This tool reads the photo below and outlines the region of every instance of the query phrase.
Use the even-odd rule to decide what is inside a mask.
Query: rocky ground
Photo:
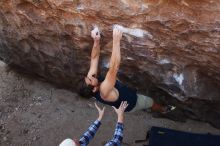
[[[89,101],[82,99],[76,94],[69,91],[57,88],[47,83],[28,78],[12,72],[7,72],[5,64],[0,61],[0,146],[54,146],[59,144],[64,139],[68,137],[73,138],[79,138],[79,137],[97,117],[97,112],[93,105],[94,100]],[[180,130],[201,133],[207,133],[220,134],[220,130],[212,127],[209,124],[190,120],[185,123],[176,122],[165,119],[154,119],[151,114],[142,111],[136,113],[126,114],[125,119],[124,146],[131,146],[138,145],[133,142],[136,140],[145,138],[146,132],[152,126],[160,126]],[[102,146],[106,141],[110,139],[113,134],[116,120],[116,113],[108,106],[101,127],[90,145],[93,146]],[[143,143],[139,145],[143,145]]]

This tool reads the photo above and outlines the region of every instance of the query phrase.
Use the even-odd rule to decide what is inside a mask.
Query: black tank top
[[[105,104],[116,107],[117,108],[119,107],[122,101],[127,101],[129,105],[128,106],[125,111],[128,112],[132,110],[135,106],[137,101],[137,96],[136,91],[128,87],[120,82],[121,81],[116,80],[115,88],[118,90],[119,94],[119,96],[117,100],[113,102],[105,101],[101,98],[100,93],[98,90],[94,95],[95,99],[104,104]],[[102,82],[105,79],[101,77],[97,79],[100,81],[98,82]]]

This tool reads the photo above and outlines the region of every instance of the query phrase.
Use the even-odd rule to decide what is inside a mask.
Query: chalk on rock
[[[154,37],[147,31],[141,29],[135,28],[131,29],[133,28],[127,28],[117,24],[115,24],[114,26],[113,24],[113,29],[115,29],[115,28],[119,30],[124,33],[137,37],[144,37],[145,35],[151,39]]]

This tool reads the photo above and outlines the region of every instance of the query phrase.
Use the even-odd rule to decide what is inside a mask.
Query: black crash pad
[[[157,127],[152,127],[150,131],[149,132],[149,146],[220,146],[220,135],[204,134],[200,134],[185,132],[173,130],[165,128]]]

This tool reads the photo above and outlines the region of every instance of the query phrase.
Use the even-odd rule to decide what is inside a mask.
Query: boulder
[[[118,24],[130,29],[135,33],[142,34],[141,36],[126,34],[125,33],[121,42],[122,59],[119,74],[119,78],[139,91],[153,96],[155,92],[166,94],[171,98],[175,98],[179,102],[185,104],[187,100],[193,99],[211,102],[220,102],[220,96],[220,0],[123,0],[40,0],[0,0],[0,58],[7,64],[21,68],[27,72],[37,75],[44,78],[48,81],[75,91],[78,84],[87,73],[90,62],[90,55],[93,41],[89,34],[95,24],[101,29],[101,56],[99,70],[104,74],[108,68],[108,63],[112,47],[112,25]],[[153,87],[154,92],[150,92]]]

